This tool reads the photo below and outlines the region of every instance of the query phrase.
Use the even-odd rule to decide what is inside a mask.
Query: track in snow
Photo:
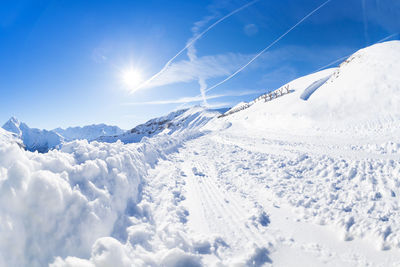
[[[357,234],[365,224],[373,222],[375,216],[380,216],[379,209],[373,207],[370,218],[363,217],[365,207],[362,200],[359,205],[346,191],[340,191],[339,187],[347,187],[350,191],[364,185],[367,192],[389,192],[397,186],[390,180],[390,176],[381,175],[374,184],[367,179],[354,184],[352,179],[358,179],[357,175],[349,180],[346,175],[351,175],[352,168],[356,168],[360,174],[369,175],[368,164],[375,164],[378,169],[384,170],[391,167],[383,158],[363,159],[363,153],[358,153],[354,160],[342,158],[345,153],[337,153],[340,146],[324,143],[300,143],[286,140],[266,139],[257,146],[257,141],[248,140],[244,141],[239,137],[207,135],[187,142],[179,152],[171,155],[169,159],[159,164],[152,172],[157,176],[157,187],[162,189],[163,193],[156,193],[160,205],[155,212],[156,221],[161,224],[167,220],[179,224],[178,228],[194,241],[198,237],[208,240],[211,249],[195,247],[190,250],[201,256],[205,264],[210,265],[218,262],[229,265],[236,263],[260,265],[271,263],[275,266],[295,266],[299,263],[306,266],[394,266],[400,262],[396,248],[386,251],[380,251],[375,239],[367,236],[360,238]],[[350,213],[355,219],[354,226],[346,221],[349,213],[340,209],[352,201],[355,205]],[[331,200],[327,194],[337,194],[339,201]],[[324,155],[309,153],[313,151],[319,152],[324,150],[328,151]],[[360,188],[361,199],[364,189]],[[388,243],[382,238],[382,244]]]

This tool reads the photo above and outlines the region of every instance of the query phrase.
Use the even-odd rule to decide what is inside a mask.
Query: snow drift
[[[228,265],[238,262],[239,266],[270,263],[287,252],[270,255],[269,248],[289,248],[289,255],[310,250],[331,262],[338,255],[317,244],[307,241],[317,227],[296,228],[300,223],[312,221],[321,225],[337,224],[345,241],[369,235],[380,238],[381,250],[394,248],[400,245],[398,212],[399,174],[398,160],[400,147],[392,138],[400,135],[389,135],[389,141],[380,146],[375,141],[381,131],[393,133],[399,129],[400,87],[400,41],[393,41],[372,46],[357,52],[338,68],[326,70],[300,78],[288,84],[293,92],[268,102],[260,101],[240,112],[218,119],[220,113],[199,107],[178,111],[138,126],[127,133],[96,139],[104,142],[81,140],[64,143],[60,150],[51,150],[45,154],[22,150],[17,138],[22,138],[32,148],[55,148],[63,139],[58,133],[32,129],[14,119],[5,124],[5,128],[12,132],[0,131],[0,266],[138,266],[201,266],[203,259],[213,254]],[[215,225],[233,239],[232,248],[219,236],[198,237],[191,234],[186,223],[191,214],[182,203],[187,197],[202,204],[211,219],[208,225]],[[241,249],[241,240],[252,240],[254,235],[269,247],[255,247],[238,256],[235,252]],[[365,144],[359,133],[372,136],[375,144]],[[302,235],[291,237],[291,231],[298,232],[312,233],[300,243]],[[327,247],[340,241],[330,239],[324,243]],[[321,138],[308,138],[316,132]],[[87,139],[96,136],[86,134]],[[356,139],[357,144],[348,141]]]
[[[337,68],[324,70],[295,80],[288,83],[293,93],[266,103],[259,102],[249,108],[230,117],[224,118],[224,120],[243,124],[242,127],[255,128],[253,127],[275,130],[292,130],[303,131],[308,134],[322,129],[336,131],[356,132],[360,134],[367,134],[373,131],[396,131],[400,129],[398,122],[400,118],[400,41],[391,41],[374,45],[360,50],[351,56]]]
[[[0,237],[0,266],[44,266],[53,261],[55,256],[65,257],[71,255],[88,258],[93,245],[98,238],[108,236],[123,239],[126,234],[126,228],[132,223],[127,217],[143,212],[137,206],[140,196],[142,178],[150,167],[163,155],[175,149],[177,144],[171,139],[144,140],[141,144],[124,145],[120,142],[112,144],[82,141],[75,141],[64,145],[61,151],[53,150],[45,154],[40,154],[22,150],[17,144],[0,140]]]

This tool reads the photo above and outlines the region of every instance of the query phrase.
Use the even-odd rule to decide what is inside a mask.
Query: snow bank
[[[345,132],[363,134],[379,131],[400,131],[400,77],[398,73],[400,68],[400,41],[392,41],[374,45],[360,50],[350,57],[337,68],[329,69],[305,76],[287,83],[293,92],[284,96],[265,103],[261,101],[256,103],[247,109],[222,119],[238,125],[240,127],[263,129],[267,130],[290,131],[296,130],[308,135],[321,130],[326,130],[330,132]]]
[[[61,151],[53,150],[45,154],[34,153],[22,150],[17,144],[5,141],[1,137],[0,142],[0,237],[0,266],[44,266],[53,261],[56,256],[65,257],[69,256],[85,258],[92,257],[98,266],[106,266],[111,261],[125,267],[124,255],[118,244],[126,235],[126,228],[132,223],[126,218],[141,210],[136,205],[141,197],[142,178],[150,167],[163,155],[176,149],[177,141],[171,138],[167,139],[145,140],[140,144],[124,145],[120,142],[112,144],[82,141],[75,141],[64,145]],[[75,259],[69,259],[70,266],[76,266],[85,261]],[[103,239],[98,239],[102,237],[110,237]]]
[[[392,41],[384,43],[380,43],[358,51],[340,65],[327,82],[316,91],[309,101],[310,110],[307,112],[318,118],[332,118],[336,120],[345,120],[351,122],[378,122],[387,118],[392,118],[399,119],[400,109],[400,41]]]

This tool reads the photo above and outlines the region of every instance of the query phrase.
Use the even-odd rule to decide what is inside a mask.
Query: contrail
[[[361,0],[361,2],[363,13],[363,18],[364,30],[364,34],[366,45],[369,45],[369,41],[368,28],[368,22],[366,10],[366,5],[365,0]]]
[[[204,94],[226,82],[238,74],[260,56],[271,47],[281,40],[284,37],[300,24],[320,9],[327,4],[333,0],[328,0],[322,4],[308,14],[299,21],[283,34],[262,50],[257,54],[248,62],[232,74],[220,82],[205,90]],[[178,107],[178,109],[183,106],[183,104]]]
[[[209,31],[217,25],[228,18],[242,10],[261,0],[254,0],[242,6],[226,15],[215,22],[199,34],[194,36],[186,45],[185,47],[181,49],[178,53],[169,60],[160,71],[131,91],[132,92],[134,92],[140,89],[148,84],[153,80],[163,73],[170,66],[172,62],[188,48],[193,45],[196,41],[206,34]]]
[[[349,55],[342,57],[322,67],[321,67],[310,74],[318,72],[338,62],[342,61],[352,55],[353,54],[349,54]]]
[[[393,37],[400,34],[398,33],[400,32],[396,32],[396,33],[390,35],[376,42],[375,44],[378,43],[380,43],[392,38]]]
[[[332,0],[328,0],[322,4],[304,17],[288,30],[269,45],[262,50],[257,54],[247,63],[240,68],[232,74],[220,82],[211,87],[204,91],[207,92],[217,87],[226,82],[238,74],[260,56],[271,47],[278,42],[295,28],[309,17],[320,9]]]

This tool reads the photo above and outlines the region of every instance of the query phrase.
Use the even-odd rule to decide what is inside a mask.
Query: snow
[[[31,128],[26,124],[21,122],[16,118],[12,117],[4,124],[2,128],[14,134],[21,139],[27,150],[32,151],[37,151],[41,153],[44,153],[52,149],[60,149],[63,143],[75,140],[85,140],[92,141],[102,136],[123,134],[121,133],[125,132],[116,126],[109,126],[104,124],[92,125],[81,127],[70,127],[66,129],[58,128],[50,131]]]
[[[306,88],[301,95],[300,98],[306,101],[307,100],[309,99],[312,94],[328,80],[331,76],[330,74],[329,76],[328,76],[316,81]]]
[[[239,109],[244,106],[248,104],[249,103],[243,102],[239,102],[239,103],[232,107],[230,110],[234,110]]]
[[[22,141],[18,138],[17,134],[7,131],[1,128],[0,129],[0,142],[3,143],[16,143],[23,147]]]
[[[137,126],[131,130],[123,134],[115,136],[103,136],[97,139],[97,141],[104,142],[116,142],[118,139],[124,143],[136,143],[141,141],[143,137],[152,137],[156,135],[194,134],[191,131],[197,132],[197,129],[200,128],[206,124],[217,115],[222,113],[218,110],[208,109],[200,106],[196,106],[189,109],[184,109],[172,112],[170,114],[158,118],[152,119],[145,123]]]
[[[111,235],[119,237],[126,235],[125,228],[131,224],[127,215],[141,214],[142,209],[136,205],[140,199],[139,195],[143,177],[147,171],[169,148],[173,150],[176,145],[171,139],[165,140],[157,139],[139,144],[126,146],[119,142],[112,144],[82,141],[75,141],[64,145],[61,151],[53,150],[45,154],[40,154],[22,150],[18,145],[11,143],[0,143],[0,182],[0,234],[2,238],[0,242],[0,262],[4,262],[7,266],[42,266],[52,261],[54,256],[72,256],[87,257],[98,238]],[[115,242],[110,245],[111,253],[116,253]],[[131,210],[127,210],[127,205],[133,205]]]
[[[46,152],[51,149],[59,148],[64,139],[63,137],[53,131],[41,130],[34,128],[29,128],[27,124],[21,122],[13,116],[11,119],[4,124],[2,128],[12,133],[15,133],[23,142],[27,150],[32,151]]]
[[[79,140],[84,140],[92,141],[102,136],[110,136],[119,135],[125,132],[125,131],[116,126],[111,126],[104,124],[95,124],[82,127],[70,127],[65,129],[59,128],[54,129],[53,131],[56,132],[65,138],[66,141]]]
[[[15,121],[8,126],[15,134],[0,129],[0,257],[0,266],[301,266],[400,266],[400,148],[399,116],[400,78],[397,74],[400,67],[400,41],[391,41],[360,50],[337,68],[324,70],[292,81],[288,84],[292,92],[267,102],[259,101],[248,108],[222,118],[217,117],[222,113],[198,107],[177,111],[133,128],[129,133],[98,139],[106,142],[79,140],[64,143],[60,149],[43,154],[23,150],[18,143],[20,125]]]

